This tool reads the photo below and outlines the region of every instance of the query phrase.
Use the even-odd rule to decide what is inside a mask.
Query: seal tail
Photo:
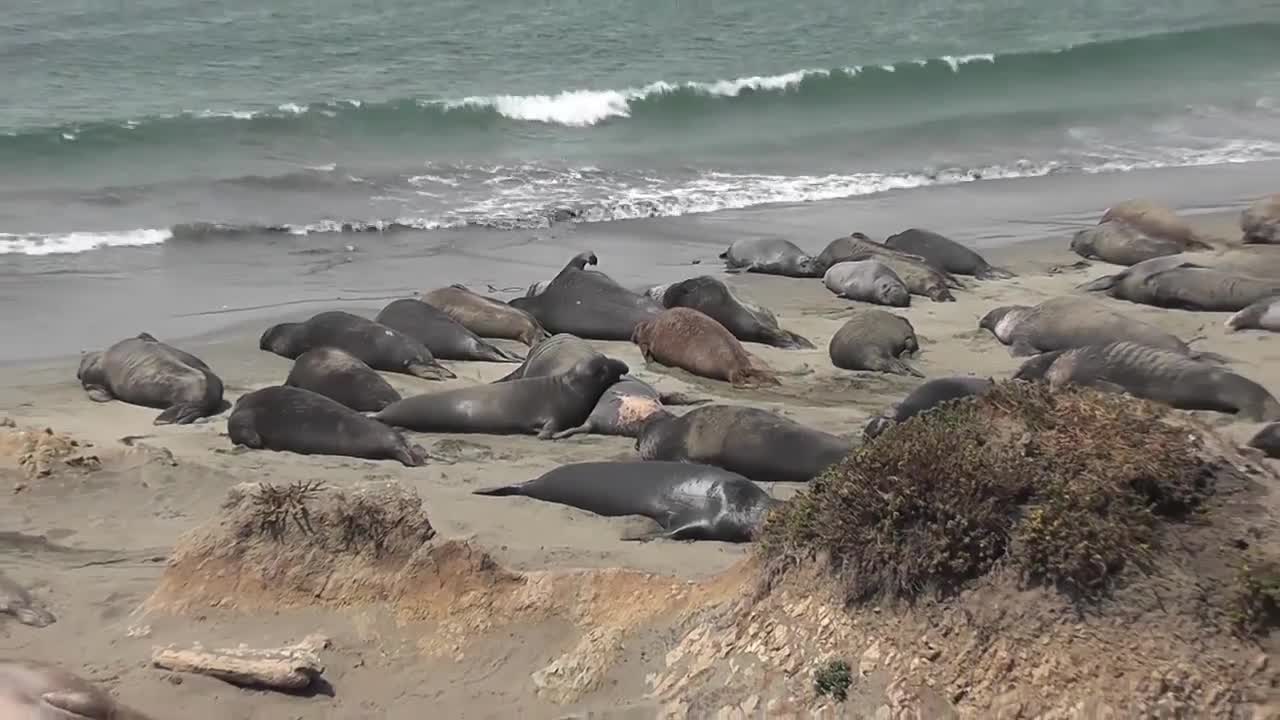
[[[197,404],[176,404],[163,411],[153,421],[153,425],[174,424],[190,424],[206,414],[204,406]]]
[[[764,386],[762,385],[780,386],[781,382],[774,371],[753,367],[734,371],[730,374],[729,381],[735,387]]]
[[[952,294],[948,288],[944,287],[942,288],[938,288],[927,295],[934,302],[956,302],[956,297]]]
[[[520,379],[523,377],[523,372],[525,367],[522,363],[521,366],[501,378],[493,381],[493,384],[507,382]]]
[[[1013,272],[1003,268],[993,266],[989,266],[976,272],[975,277],[982,280],[1009,279],[1017,276]]]
[[[660,393],[659,400],[664,405],[678,406],[691,405],[697,405],[711,402],[711,398],[699,398],[678,392],[669,392],[667,393]]]
[[[885,371],[892,374],[911,376],[923,378],[925,375],[911,365],[900,360],[895,359],[886,364]]]
[[[786,349],[815,349],[816,347],[811,341],[804,337],[795,333],[785,330],[780,329],[777,338],[777,346]]]
[[[471,493],[475,495],[497,497],[518,496],[523,494],[522,489],[520,485],[504,485],[476,490]]]
[[[1092,281],[1077,286],[1076,289],[1091,292],[1106,292],[1111,290],[1119,280],[1120,274],[1103,276]]]
[[[727,249],[717,256],[721,259],[727,259],[729,254],[729,250]]]

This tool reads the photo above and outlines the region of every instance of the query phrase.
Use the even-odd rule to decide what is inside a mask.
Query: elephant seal
[[[583,253],[571,260],[550,283],[544,292],[533,297],[516,297],[509,302],[512,306],[529,312],[548,330],[554,333],[569,333],[582,338],[605,340],[629,340],[636,325],[654,317],[661,311],[661,307],[651,299],[630,291],[599,273],[583,269],[584,256],[590,253]]]
[[[774,372],[745,350],[741,344],[724,326],[701,312],[689,308],[677,307],[665,311],[655,319],[638,324],[631,339],[639,348],[646,361],[656,360],[665,365],[682,368],[696,375],[713,379],[728,381],[736,387],[758,384],[780,384]]]
[[[579,254],[570,260],[566,267],[571,267],[578,270],[592,274],[600,279],[621,287],[613,278],[601,271],[593,269],[589,271],[585,266],[598,264],[598,257],[592,252],[588,251]],[[541,280],[530,285],[526,291],[525,297],[532,297],[542,294],[550,285],[554,278],[549,280]]]
[[[1280,294],[1253,303],[1232,315],[1225,324],[1229,331],[1236,331],[1244,329],[1259,329],[1274,332],[1280,332]]]
[[[1280,294],[1280,280],[1266,280],[1187,262],[1179,256],[1168,256],[1139,263],[1116,275],[1105,276],[1080,287],[1086,291],[1101,292],[1123,300],[1160,307],[1212,312],[1235,312],[1263,299]]]
[[[813,349],[814,345],[808,340],[794,333],[781,329],[772,317],[755,312],[738,298],[722,281],[709,276],[700,276],[666,286],[661,296],[661,303],[666,308],[684,307],[700,311],[720,323],[739,340],[764,344],[784,348]]]
[[[521,362],[524,358],[512,354],[485,341],[435,307],[416,299],[400,299],[390,303],[376,316],[375,321],[400,332],[426,346],[433,356],[440,359],[465,361],[470,360],[496,362]]]
[[[1250,447],[1256,448],[1261,450],[1270,458],[1280,459],[1280,423],[1271,423],[1263,428],[1252,437],[1248,443]]]
[[[1280,192],[1259,199],[1242,212],[1240,224],[1243,232],[1245,243],[1272,244],[1280,244]]]
[[[642,459],[709,464],[737,473],[758,482],[806,482],[843,458],[852,448],[849,442],[839,437],[802,425],[780,415],[756,408],[722,405],[710,405],[692,410],[682,416],[654,415],[638,434],[636,446]]]
[[[636,515],[648,517],[658,523],[663,531],[635,539],[658,537],[673,540],[704,540],[741,543],[756,539],[770,510],[779,503],[761,488],[743,476],[718,467],[681,462],[643,461],[587,462],[562,466],[524,483],[478,490],[474,494],[486,496],[521,496],[569,506],[607,517]]]
[[[55,616],[35,603],[27,591],[22,586],[0,571],[0,615],[11,615],[21,624],[34,627],[45,627],[57,621]]]
[[[319,347],[308,351],[297,357],[284,385],[309,390],[334,400],[351,409],[360,412],[377,411],[389,404],[401,399],[401,395],[380,375],[359,359],[343,350],[330,347]]]
[[[154,424],[189,424],[202,417],[215,415],[226,409],[222,381],[204,362],[192,355],[158,340],[144,331],[135,337],[119,341],[104,351],[85,353],[81,358],[76,376],[92,401],[101,402],[119,399],[127,403],[164,410],[154,420]]]
[[[0,718],[7,720],[149,720],[148,716],[118,701],[108,693],[79,676],[52,664],[30,661],[6,659],[0,661]]]
[[[923,257],[928,264],[939,270],[960,275],[970,275],[980,279],[1000,279],[1014,277],[1014,273],[1004,269],[992,266],[978,253],[938,233],[917,228],[911,228],[886,239],[885,244],[889,247]]]
[[[864,436],[869,439],[873,439],[884,433],[887,429],[949,401],[985,393],[994,384],[990,379],[967,376],[952,376],[927,381],[910,392],[901,401],[890,406],[878,416],[872,419],[864,429]]]
[[[278,324],[269,328],[260,338],[260,348],[293,360],[309,349],[328,346],[344,350],[376,370],[403,373],[430,380],[443,380],[457,376],[439,364],[424,345],[398,331],[362,317],[341,311],[330,311],[320,313],[303,322]]]
[[[793,243],[779,238],[743,238],[734,241],[719,257],[725,261],[726,269],[730,272],[751,272],[801,278],[816,277],[817,273],[814,266],[814,259]]]
[[[1118,265],[1130,266],[1153,258],[1175,255],[1183,252],[1187,249],[1184,244],[1173,239],[1148,236],[1136,228],[1120,221],[1111,220],[1079,231],[1073,236],[1070,246],[1072,251],[1087,259],[1096,259]]]
[[[1103,213],[1099,223],[1118,221],[1130,226],[1150,237],[1167,240],[1177,243],[1188,249],[1207,249],[1213,246],[1204,241],[1192,226],[1170,209],[1152,202],[1143,200],[1130,200],[1112,206]]]
[[[495,381],[499,383],[529,377],[540,377],[556,375],[566,372],[585,359],[605,356],[593,348],[589,343],[574,335],[567,333],[558,333],[532,347],[521,365],[507,375]]]
[[[601,356],[583,359],[567,372],[549,377],[534,377],[415,396],[391,404],[371,417],[384,423],[420,432],[437,432],[511,434],[536,433],[540,439],[563,438],[565,432],[578,427],[586,420],[605,391],[630,370],[624,362]]]
[[[1244,419],[1255,421],[1280,421],[1280,402],[1260,385],[1229,370],[1192,360],[1183,355],[1130,342],[1104,344],[1051,352],[1029,359],[1015,375],[1015,379],[1047,381],[1053,388],[1068,384],[1084,385],[1111,392],[1121,392],[1185,410],[1208,410],[1234,414]]]
[[[233,444],[252,448],[308,454],[338,455],[375,460],[397,460],[406,466],[420,466],[425,462],[426,452],[419,446],[410,444],[400,433],[334,400],[306,389],[287,386],[272,386],[251,392],[239,398],[227,422],[228,436]]]
[[[1060,296],[1033,306],[1010,305],[992,309],[980,320],[979,327],[988,330],[1002,343],[1010,346],[1010,354],[1016,357],[1029,356],[1045,352],[1127,340],[1197,358],[1211,358],[1211,354],[1202,355],[1191,349],[1187,343],[1155,326],[1116,311],[1104,304],[1086,297]]]
[[[481,337],[517,340],[531,347],[549,336],[533,316],[508,304],[476,293],[459,284],[449,286],[430,291],[421,296],[421,301],[432,305],[475,334]]]
[[[937,270],[926,263],[923,258],[898,251],[875,242],[862,233],[854,233],[849,236],[833,240],[818,257],[815,265],[823,274],[835,264],[848,261],[877,260],[885,264],[897,274],[911,294],[925,296],[936,302],[955,301],[954,295],[950,292],[951,288],[964,287],[953,275]]]
[[[670,414],[663,406],[661,395],[649,384],[634,378],[625,377],[609,387],[601,396],[594,408],[582,424],[559,433],[556,437],[565,438],[575,435],[587,433],[616,436],[636,437],[649,418],[656,414]]]
[[[907,307],[910,302],[910,295],[904,283],[892,269],[878,260],[842,261],[829,268],[823,276],[823,284],[837,296],[853,300],[897,307]]]
[[[879,309],[858,310],[836,333],[829,344],[829,355],[835,367],[848,370],[864,370],[923,377],[923,374],[898,358],[902,355],[919,351],[918,341],[911,324],[907,319]]]

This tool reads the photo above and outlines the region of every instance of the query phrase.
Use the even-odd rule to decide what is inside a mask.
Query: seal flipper
[[[59,690],[43,693],[40,699],[49,706],[78,718],[85,718],[85,720],[102,717],[104,709],[98,698],[86,692],[80,691]]]
[[[45,627],[56,622],[55,616],[51,613],[43,609],[31,606],[23,606],[21,607],[11,608],[11,612],[18,622],[24,625],[40,628]]]
[[[1076,286],[1076,289],[1088,292],[1108,292],[1112,290],[1119,281],[1124,273],[1103,276],[1092,281]]]
[[[205,411],[204,406],[188,403],[171,405],[153,420],[153,425],[174,424],[190,424],[204,415]]]
[[[923,378],[926,377],[922,372],[907,363],[897,359],[893,359],[887,363],[886,372],[894,374],[911,376]]]
[[[1006,269],[993,266],[989,266],[979,270],[975,273],[975,277],[983,280],[1006,279],[1016,277],[1016,274]]]
[[[554,420],[547,421],[537,433],[537,438],[544,440],[549,440],[554,438],[556,433]]]
[[[1009,351],[1012,357],[1027,357],[1041,354],[1041,351],[1032,345],[1026,339],[1020,338],[1015,340],[1010,346]]]
[[[92,401],[103,403],[112,401],[114,397],[107,388],[97,385],[87,385],[83,387]]]
[[[647,542],[657,539],[690,542],[700,540],[717,540],[722,538],[712,537],[706,524],[701,522],[684,525],[673,530],[658,530],[644,533],[622,536],[620,540],[632,542]]]
[[[589,418],[588,420],[576,427],[557,432],[551,435],[551,439],[564,439],[579,434],[590,434],[594,428]]]
[[[406,372],[413,376],[428,380],[435,380],[454,379],[458,376],[437,362],[429,365],[419,363],[415,363],[406,367]]]
[[[475,490],[471,493],[475,495],[499,497],[516,496],[524,496],[523,489],[520,484],[512,485],[499,486]]]
[[[711,398],[697,398],[684,393],[677,392],[659,393],[659,400],[664,405],[678,406],[697,405],[713,402]]]
[[[811,341],[804,337],[790,331],[779,329],[777,335],[777,346],[787,349],[815,349],[816,347]]]

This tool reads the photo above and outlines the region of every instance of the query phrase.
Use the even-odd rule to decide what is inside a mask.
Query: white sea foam
[[[962,65],[978,62],[995,63],[995,54],[986,54],[976,54],[960,56],[943,56],[939,59],[947,64],[953,72],[958,72]]]
[[[96,233],[92,232],[75,232],[59,234],[18,234],[0,233],[0,255],[7,254],[41,255],[78,253],[104,247],[145,246],[159,244],[173,236],[169,230],[149,229],[140,229],[129,231]]]

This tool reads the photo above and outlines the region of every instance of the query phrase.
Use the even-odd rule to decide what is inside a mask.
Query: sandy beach
[[[376,607],[282,610],[266,616],[210,607],[198,613],[172,614],[142,611],[182,533],[211,518],[235,483],[316,480],[335,486],[386,478],[418,492],[440,537],[467,541],[517,573],[620,568],[702,585],[750,556],[751,546],[716,543],[630,542],[621,538],[640,521],[612,520],[531,499],[474,497],[475,488],[527,480],[564,463],[635,457],[632,439],[586,435],[560,441],[478,435],[415,435],[439,459],[419,468],[346,458],[235,450],[226,436],[226,414],[189,426],[152,426],[155,411],[118,402],[92,403],[76,381],[73,346],[88,350],[144,329],[201,357],[223,378],[228,400],[283,380],[292,362],[257,349],[257,337],[269,323],[300,319],[334,305],[372,318],[385,299],[324,303],[324,297],[401,296],[442,284],[442,276],[508,299],[529,283],[547,277],[579,248],[597,251],[602,269],[630,287],[708,273],[722,277],[741,295],[774,311],[783,327],[814,341],[814,351],[748,346],[783,376],[777,388],[742,390],[645,361],[631,343],[592,342],[659,389],[768,409],[858,443],[867,420],[922,381],[915,378],[834,369],[826,345],[856,304],[834,297],[818,280],[756,275],[725,276],[716,254],[738,233],[784,235],[815,254],[832,238],[860,229],[877,238],[908,225],[932,226],[980,250],[992,263],[1016,271],[1014,279],[970,282],[951,304],[916,297],[898,312],[913,324],[922,350],[913,363],[929,378],[954,374],[1006,378],[1021,364],[977,320],[997,305],[1038,303],[1119,268],[1099,262],[1084,263],[1067,248],[1073,228],[1096,220],[1109,203],[1106,177],[1051,216],[1035,215],[1033,200],[1052,187],[1052,178],[983,189],[976,186],[929,189],[909,198],[911,208],[931,207],[931,217],[902,217],[909,192],[856,203],[767,209],[567,230],[498,247],[477,232],[474,245],[456,244],[433,260],[399,239],[368,263],[370,254],[328,247],[315,261],[336,263],[288,285],[290,293],[314,303],[280,307],[262,282],[263,270],[246,271],[246,290],[213,293],[194,275],[190,292],[170,273],[138,281],[171,285],[172,303],[147,289],[118,313],[59,287],[59,278],[30,276],[5,288],[15,298],[30,284],[33,299],[7,303],[4,319],[15,327],[0,376],[0,409],[20,428],[53,430],[74,439],[101,461],[101,469],[27,479],[11,457],[0,457],[7,500],[0,505],[0,569],[24,585],[59,618],[46,629],[0,621],[0,654],[64,663],[154,717],[255,718],[585,717],[588,711],[616,717],[652,717],[643,677],[672,641],[659,629],[628,641],[626,663],[595,690],[570,703],[557,703],[534,691],[528,675],[564,652],[574,637],[555,621],[507,628],[472,640],[465,653],[437,657],[421,651],[422,629]],[[238,689],[213,678],[173,674],[147,666],[153,648],[166,645],[259,646],[291,642],[318,631],[333,640],[323,659],[333,694],[304,697]],[[1167,310],[1105,298],[1112,307],[1230,359],[1230,369],[1280,392],[1280,342],[1262,331],[1226,332],[1226,314]],[[1181,197],[1164,198],[1211,235],[1237,237],[1238,208],[1252,193],[1240,192],[1206,208]],[[384,375],[404,396],[495,380],[511,370],[510,364],[446,362],[459,378],[441,384],[399,375]],[[1195,415],[1240,444],[1260,426],[1206,411]],[[201,331],[181,335],[183,313],[254,305],[272,306],[189,321]],[[1002,218],[982,217],[980,190],[1000,197]],[[32,354],[20,347],[41,333],[58,336]],[[648,262],[641,264],[633,236],[649,237]],[[778,484],[767,489],[784,500],[798,489]],[[219,268],[193,263],[191,273],[219,273]],[[1216,167],[1200,177],[1239,177]],[[952,211],[967,215],[949,226],[940,220]],[[1027,223],[1014,222],[1015,207],[1024,207]],[[54,359],[31,359],[44,352],[63,353]],[[126,282],[109,296],[131,293]],[[362,244],[359,237],[325,242]]]

